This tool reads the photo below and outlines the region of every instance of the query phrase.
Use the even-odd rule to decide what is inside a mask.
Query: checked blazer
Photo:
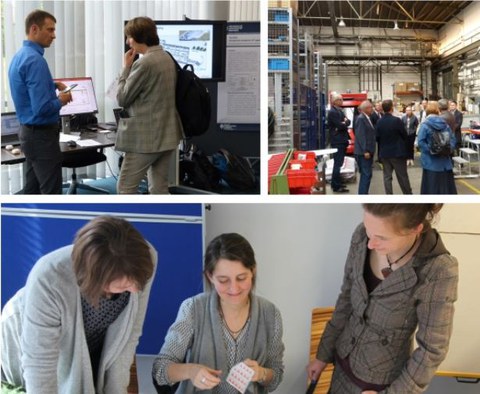
[[[120,151],[138,153],[156,153],[176,149],[183,133],[180,119],[176,109],[175,98],[175,91],[177,78],[175,65],[170,57],[161,46],[153,46],[148,48],[146,54],[133,63],[132,68],[124,67],[118,82],[117,101],[128,112],[129,118],[121,118],[118,127],[117,139],[115,148]]]
[[[333,362],[335,351],[341,359],[348,358],[352,370],[355,376],[366,382],[390,386],[381,393],[421,393],[426,389],[436,370],[447,354],[451,334],[454,309],[453,305],[457,298],[458,268],[457,260],[449,254],[436,230],[429,228],[424,232],[422,241],[413,258],[403,266],[392,273],[369,294],[364,281],[364,265],[368,258],[367,237],[364,225],[360,224],[353,234],[345,268],[343,284],[331,320],[328,324],[318,347],[317,359],[327,362]],[[417,348],[413,349],[413,336],[417,328],[416,336]]]

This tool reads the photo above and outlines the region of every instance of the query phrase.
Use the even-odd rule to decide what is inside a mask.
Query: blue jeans
[[[345,156],[345,152],[348,145],[344,144],[332,144],[331,147],[337,149],[337,152],[333,154],[334,163],[333,168],[331,182],[331,186],[334,191],[341,189],[343,186],[343,182],[342,184],[341,179],[340,170],[343,165]]]
[[[360,178],[358,190],[358,194],[368,194],[372,175],[373,157],[367,159],[362,155],[355,155],[356,160],[359,168]]]

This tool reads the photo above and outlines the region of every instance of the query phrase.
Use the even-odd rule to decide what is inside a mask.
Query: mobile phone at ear
[[[60,92],[61,93],[67,93],[69,92],[77,86],[79,85],[77,84],[73,84],[69,86],[65,89]]]

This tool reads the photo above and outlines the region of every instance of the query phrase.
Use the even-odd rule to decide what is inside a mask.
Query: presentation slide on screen
[[[156,27],[160,39],[160,43],[166,51],[170,52],[182,67],[186,64],[192,64],[194,68],[195,73],[201,78],[207,79],[212,78],[213,48],[213,26],[209,25],[164,25]]]
[[[60,113],[61,116],[87,113],[93,113],[97,111],[97,106],[94,88],[91,78],[73,78],[71,79],[61,79],[61,81],[68,86],[74,84],[78,84],[71,92],[72,98],[71,102],[61,108]]]

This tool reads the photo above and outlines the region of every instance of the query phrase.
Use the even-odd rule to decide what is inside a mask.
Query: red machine
[[[355,136],[353,128],[354,120],[358,114],[357,108],[363,101],[367,100],[367,93],[341,93],[343,98],[342,108],[345,108],[345,114],[350,121],[351,122],[348,130],[349,136],[349,144],[346,150],[346,155],[353,155],[354,151],[354,146]]]

